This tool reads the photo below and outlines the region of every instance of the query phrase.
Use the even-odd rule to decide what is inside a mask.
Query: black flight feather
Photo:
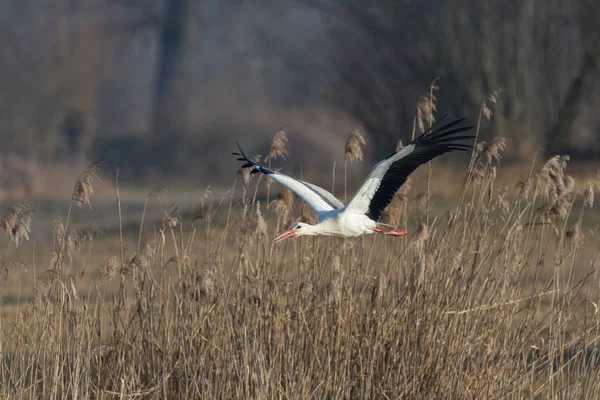
[[[246,161],[240,168],[252,168],[251,174],[255,173],[260,172],[266,175],[270,175],[276,172],[270,169],[262,166],[253,159],[246,155],[239,143],[236,143],[240,152],[231,153],[234,155],[242,156],[236,160],[241,161]]]
[[[463,135],[456,135],[474,128],[470,126],[464,127],[455,127],[467,119],[461,118],[444,125],[440,123],[446,118],[448,113],[421,135],[407,145],[414,145],[415,147],[410,153],[391,164],[383,176],[379,186],[371,200],[367,216],[375,221],[379,219],[382,213],[392,200],[397,191],[406,181],[409,175],[421,165],[445,153],[452,151],[467,151],[471,149],[472,145],[455,142],[461,140],[471,139],[475,136]],[[397,152],[386,158],[393,157]]]

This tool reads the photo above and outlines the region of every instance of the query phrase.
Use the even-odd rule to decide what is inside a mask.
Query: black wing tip
[[[246,163],[242,165],[241,169],[247,168],[251,168],[258,164],[257,163],[246,155],[245,153],[238,142],[236,142],[236,144],[239,150],[239,152],[232,152],[232,155],[237,156],[238,156],[237,161],[241,161]]]
[[[464,135],[457,136],[457,134],[468,131],[473,129],[475,127],[470,125],[466,126],[457,126],[469,119],[466,117],[458,118],[448,123],[442,124],[442,121],[449,115],[449,113],[440,118],[429,128],[409,144],[423,145],[448,144],[453,141],[472,139],[476,136]]]
[[[240,169],[251,168],[250,174],[254,174],[260,172],[266,175],[270,175],[276,172],[264,167],[257,162],[253,159],[246,155],[246,154],[237,141],[236,144],[240,151],[240,153],[233,152],[232,155],[241,156],[237,160],[245,163],[241,167]]]

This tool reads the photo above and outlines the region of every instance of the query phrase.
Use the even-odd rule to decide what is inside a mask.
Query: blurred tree
[[[189,44],[192,21],[195,16],[192,10],[192,5],[201,2],[198,0],[167,0],[162,22],[159,26],[159,47],[157,59],[157,66],[153,115],[153,127],[160,136],[168,135],[172,133],[180,133],[187,128],[188,112],[188,102],[189,94],[186,89],[186,78],[185,74],[186,52],[190,50]]]
[[[494,108],[496,115],[492,122],[492,130],[513,140],[516,151],[512,155],[529,157],[532,148],[543,142],[550,148],[570,146],[568,132],[581,101],[584,76],[594,69],[589,45],[583,45],[574,23],[576,7],[561,0],[509,0],[505,1],[447,0],[380,0],[366,3],[356,0],[303,0],[310,6],[322,10],[329,30],[329,39],[319,48],[337,73],[325,94],[335,104],[346,110],[363,122],[369,131],[386,139],[381,143],[387,148],[396,142],[400,132],[406,132],[411,125],[418,100],[427,90],[428,85],[436,76],[441,89],[437,94],[441,112],[452,111],[475,118],[478,108],[491,90],[503,88],[506,94]],[[585,13],[590,20],[588,38],[598,33],[593,23],[598,19]],[[582,0],[596,6],[595,0]],[[304,62],[300,56],[294,62]],[[312,65],[307,68],[327,68]],[[487,127],[482,134],[489,135]]]
[[[93,138],[95,125],[90,113],[83,110],[75,106],[67,112],[63,120],[61,129],[64,136],[64,144],[57,155],[61,158],[68,159],[74,159],[84,163]]]
[[[546,148],[553,154],[564,153],[565,149],[569,149],[569,136],[573,129],[574,122],[585,106],[586,83],[590,82],[590,76],[597,73],[600,62],[600,31],[597,26],[600,18],[600,4],[594,0],[580,0],[578,9],[572,24],[578,28],[579,34],[583,49],[583,59],[580,64],[577,74],[571,82],[566,95],[558,111],[556,120],[549,130],[546,136]],[[591,154],[580,154],[585,157]]]
[[[134,34],[147,30],[156,30],[158,38],[156,53],[156,68],[151,121],[153,134],[147,150],[151,154],[177,150],[176,144],[189,128],[188,124],[189,116],[189,85],[190,75],[188,67],[189,59],[195,32],[194,28],[199,16],[198,10],[202,6],[203,2],[199,0],[165,0],[164,2],[156,0],[110,0],[123,7],[128,11],[125,20],[114,25],[117,30]],[[165,163],[166,168],[170,163]]]
[[[10,0],[0,11],[0,27],[3,55],[0,61],[0,75],[3,79],[3,95],[0,101],[0,128],[3,145],[0,153],[15,153],[28,159],[42,162],[51,161],[69,151],[69,136],[64,125],[70,110],[77,109],[83,121],[92,118],[96,104],[98,90],[107,76],[107,55],[112,50],[113,42],[105,30],[107,17],[104,9],[98,6],[106,0],[90,0],[84,7],[78,2],[63,0],[39,3],[30,0],[22,1]],[[84,152],[84,148],[80,147],[75,151]]]

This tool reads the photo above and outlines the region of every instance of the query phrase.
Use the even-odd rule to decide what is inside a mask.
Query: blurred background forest
[[[38,186],[60,176],[60,168],[69,169],[106,156],[109,168],[120,165],[124,180],[149,184],[160,179],[176,179],[204,186],[232,178],[237,167],[229,155],[237,139],[254,154],[264,152],[274,132],[285,127],[292,145],[286,171],[312,170],[321,163],[330,170],[332,160],[343,160],[343,144],[351,130],[363,123],[367,133],[369,162],[389,153],[400,139],[409,140],[417,105],[435,77],[440,88],[436,94],[439,113],[450,112],[476,120],[482,102],[493,89],[503,88],[502,98],[494,108],[495,116],[482,132],[484,139],[497,135],[506,136],[509,150],[503,158],[511,163],[530,160],[535,149],[542,148],[551,154],[571,154],[572,159],[589,160],[599,156],[600,102],[600,4],[593,0],[489,0],[381,0],[370,2],[346,0],[7,0],[0,9],[0,39],[3,48],[0,66],[3,92],[0,102],[0,173],[3,189],[35,194]]]

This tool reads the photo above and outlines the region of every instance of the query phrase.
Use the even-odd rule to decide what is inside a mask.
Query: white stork
[[[277,243],[286,239],[306,235],[319,235],[345,237],[355,237],[376,232],[397,236],[407,236],[406,232],[396,230],[388,225],[379,223],[379,218],[396,193],[415,169],[442,154],[455,150],[469,150],[473,146],[455,142],[461,140],[474,138],[474,136],[456,135],[473,127],[458,127],[466,118],[459,119],[442,126],[439,121],[420,136],[398,151],[376,164],[364,182],[346,206],[330,192],[313,184],[298,180],[265,167],[246,155],[238,143],[239,152],[232,155],[242,156],[237,159],[246,163],[241,168],[252,168],[251,173],[261,172],[278,183],[288,188],[306,202],[317,213],[318,223],[314,225],[298,222],[294,223],[289,230],[276,238],[273,242]]]

